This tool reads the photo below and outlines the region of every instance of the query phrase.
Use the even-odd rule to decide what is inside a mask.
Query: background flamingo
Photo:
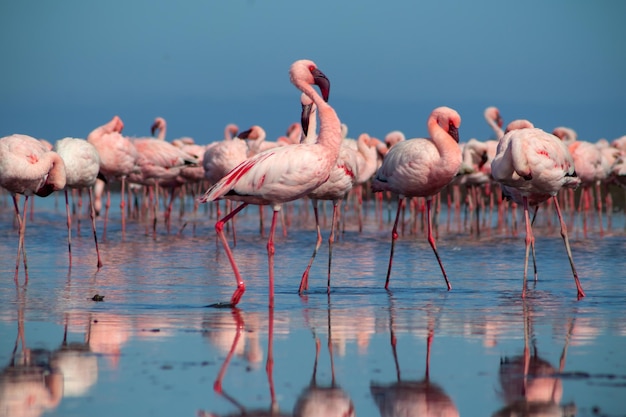
[[[95,146],[100,156],[100,168],[102,173],[108,180],[108,186],[112,180],[121,180],[121,194],[120,203],[122,227],[122,235],[125,236],[125,189],[127,176],[131,174],[140,172],[138,161],[140,156],[132,142],[126,137],[121,134],[124,125],[120,117],[116,115],[107,123],[93,130],[87,137],[87,141]],[[110,205],[110,190],[107,185],[107,200],[105,208],[105,218],[103,232],[103,236],[106,236],[106,232],[108,216],[108,212]]]

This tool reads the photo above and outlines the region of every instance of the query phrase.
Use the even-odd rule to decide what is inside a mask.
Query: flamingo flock
[[[590,225],[597,221],[601,236],[609,230],[613,203],[608,187],[626,187],[626,137],[594,143],[578,140],[575,130],[560,125],[550,132],[534,127],[530,120],[513,120],[503,131],[504,121],[497,107],[487,107],[484,116],[496,139],[459,141],[460,114],[450,107],[436,107],[427,118],[428,137],[407,139],[403,131],[391,130],[383,142],[364,132],[355,140],[347,137],[347,125],[341,121],[341,112],[330,104],[330,80],[314,61],[305,59],[293,62],[289,70],[289,80],[300,93],[300,123],[291,123],[285,135],[271,142],[262,126],[256,124],[242,131],[232,122],[225,126],[224,139],[204,146],[187,137],[167,141],[165,118],[157,117],[151,125],[151,137],[131,137],[123,135],[124,123],[117,115],[82,138],[65,138],[51,144],[21,133],[0,138],[0,186],[11,194],[18,228],[18,245],[14,281],[18,285],[19,261],[23,261],[26,284],[28,273],[24,241],[28,198],[35,195],[44,197],[62,189],[65,194],[70,268],[72,264],[72,227],[69,194],[87,190],[98,270],[103,267],[96,229],[96,216],[103,217],[102,239],[106,240],[111,185],[120,182],[122,239],[126,231],[126,220],[143,212],[151,212],[152,233],[155,238],[161,197],[165,208],[163,218],[169,235],[174,201],[181,198],[181,217],[186,194],[193,196],[195,217],[200,203],[215,202],[217,218],[214,228],[232,267],[236,287],[229,301],[213,304],[218,307],[236,307],[247,289],[226,235],[225,225],[249,205],[272,207],[272,220],[266,245],[268,264],[269,306],[274,306],[274,272],[275,236],[278,220],[283,221],[283,234],[288,229],[283,208],[298,200],[308,199],[312,202],[317,240],[297,291],[300,295],[308,291],[310,270],[322,242],[319,201],[332,203],[326,292],[331,293],[332,246],[347,221],[345,210],[358,212],[358,232],[363,233],[363,198],[374,198],[380,227],[384,229],[382,200],[397,197],[395,218],[391,228],[391,246],[384,288],[389,289],[395,247],[406,225],[405,211],[411,212],[412,231],[416,233],[420,211],[427,239],[440,267],[448,291],[452,287],[436,244],[441,226],[437,220],[443,196],[448,198],[448,231],[452,217],[456,219],[460,235],[468,232],[460,226],[460,206],[466,206],[470,236],[492,231],[492,214],[497,204],[497,229],[509,228],[515,236],[516,206],[522,206],[526,233],[522,294],[525,298],[530,254],[535,264],[535,240],[529,208],[545,211],[544,218],[556,211],[579,299],[585,296],[574,262],[569,240],[574,218],[581,218],[584,238],[588,237]],[[580,186],[580,201],[574,201],[574,190]],[[18,204],[20,194],[25,197],[21,213]],[[589,216],[595,204],[598,220]],[[219,200],[228,201],[223,214]],[[452,254],[444,253],[443,258],[453,259]],[[609,223],[603,224],[604,209]],[[136,202],[142,196],[143,208]],[[107,199],[102,213],[103,196]],[[514,220],[508,221],[507,210]]]

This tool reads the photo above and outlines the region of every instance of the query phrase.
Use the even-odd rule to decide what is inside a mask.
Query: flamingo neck
[[[316,142],[328,148],[338,155],[339,149],[342,141],[341,128],[341,123],[334,109],[327,103],[323,99],[309,83],[298,82],[296,86],[304,93],[315,103],[319,117],[320,125],[319,133]]]
[[[449,166],[460,165],[462,157],[459,145],[451,135],[439,125],[437,117],[431,116],[428,121],[428,128],[431,139],[438,151],[442,161],[441,166]]]
[[[496,140],[500,138],[504,135],[504,130],[497,124],[496,120],[492,117],[487,117],[487,121],[488,123],[491,127],[496,135]]]
[[[62,190],[66,184],[66,176],[65,165],[62,158],[55,152],[47,152],[45,155],[46,159],[50,160],[51,166],[44,184],[39,189],[36,193],[38,196],[45,197],[55,191]]]

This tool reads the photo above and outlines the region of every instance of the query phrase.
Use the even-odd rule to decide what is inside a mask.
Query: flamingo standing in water
[[[299,89],[310,97],[317,106],[320,119],[320,129],[317,142],[312,144],[300,144],[278,147],[262,152],[243,162],[210,188],[201,199],[202,203],[223,198],[244,202],[217,222],[215,227],[233,269],[237,286],[229,305],[234,306],[239,302],[245,291],[245,285],[223,232],[223,225],[249,204],[272,205],[273,214],[267,246],[269,270],[269,304],[272,308],[274,301],[274,237],[277,217],[284,203],[304,197],[327,180],[337,160],[342,139],[339,119],[333,108],[327,103],[331,83],[312,60],[298,60],[292,64],[289,72],[291,82]],[[321,89],[321,97],[311,85],[316,84]]]
[[[87,141],[96,147],[101,160],[101,164],[100,168],[102,173],[107,180],[117,179],[121,179],[121,197],[120,201],[122,228],[122,235],[125,236],[125,189],[127,176],[131,174],[141,172],[137,162],[140,156],[130,139],[121,134],[124,125],[120,117],[116,115],[107,123],[93,130],[87,137]],[[107,200],[105,208],[105,219],[103,231],[103,235],[106,236],[106,228],[110,203],[110,191],[107,186]]]
[[[19,134],[15,134],[0,138],[0,186],[11,192],[19,228],[19,237],[14,282],[18,284],[18,276],[20,259],[22,252],[25,272],[25,284],[28,283],[27,259],[24,247],[24,241],[26,226],[26,210],[29,197],[33,195],[45,197],[56,191],[63,189],[66,183],[65,165],[62,158],[55,152],[50,150],[38,140],[30,136]],[[21,194],[25,196],[23,212],[23,219],[20,215],[16,194]]]
[[[71,238],[71,218],[68,195],[68,188],[79,189],[87,188],[89,196],[90,210],[90,215],[97,256],[97,268],[102,268],[102,263],[99,251],[95,221],[95,212],[93,200],[93,188],[99,175],[100,169],[100,157],[95,147],[84,139],[67,137],[57,141],[54,146],[54,151],[58,153],[64,161],[66,172],[66,181],[65,194],[68,236],[69,265],[72,266]]]
[[[537,205],[552,197],[561,227],[561,234],[564,241],[577,289],[579,299],[585,296],[574,265],[565,224],[556,195],[563,187],[570,188],[577,188],[581,181],[577,176],[574,167],[574,161],[565,143],[556,136],[534,127],[532,123],[526,120],[517,120],[510,123],[505,134],[500,140],[497,150],[497,154],[492,163],[492,174],[495,180],[501,183],[503,194],[517,203],[523,205],[526,225],[526,245],[522,297],[525,297],[529,253],[530,247],[534,245],[534,240],[528,207]]]
[[[316,223],[317,239],[315,249],[303,274],[299,288],[299,295],[308,288],[308,280],[310,269],[315,258],[322,241],[319,221],[318,204],[319,200],[333,201],[333,210],[330,235],[329,236],[329,253],[327,283],[327,293],[330,293],[330,285],[332,258],[332,250],[335,237],[335,230],[342,201],[355,184],[358,176],[357,157],[357,150],[345,144],[347,139],[343,139],[336,162],[330,173],[328,180],[308,194],[312,204]],[[301,120],[304,137],[301,143],[315,143],[317,137],[315,132],[317,108],[311,98],[303,94],[301,98],[302,111]]]
[[[449,291],[451,286],[437,250],[432,232],[431,213],[432,197],[438,193],[451,182],[458,172],[462,161],[461,149],[458,144],[458,131],[461,121],[459,114],[454,110],[448,107],[440,107],[433,110],[427,122],[430,138],[418,138],[398,142],[390,148],[372,182],[372,188],[374,192],[388,191],[398,194],[397,212],[392,232],[392,239],[390,256],[385,286],[388,290],[395,243],[398,237],[397,229],[403,200],[408,197],[425,197],[427,207],[428,241],[434,252]]]

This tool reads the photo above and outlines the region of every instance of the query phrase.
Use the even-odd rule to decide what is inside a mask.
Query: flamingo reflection
[[[42,349],[29,349],[26,344],[24,326],[24,291],[19,293],[17,324],[17,335],[9,364],[0,371],[0,417],[33,417],[40,416],[45,412],[55,409],[59,404],[63,395],[63,375],[59,370],[51,366],[50,351]]]
[[[328,295],[327,321],[328,331],[328,347],[330,359],[331,371],[331,383],[328,387],[317,384],[317,367],[321,344],[320,340],[315,331],[313,331],[316,346],[315,357],[311,382],[300,395],[294,407],[294,417],[350,417],[355,415],[354,404],[346,392],[338,386],[335,375],[334,364],[330,296]]]
[[[389,384],[382,384],[374,382],[370,383],[370,391],[382,417],[428,416],[449,417],[458,417],[460,414],[453,401],[440,386],[431,381],[429,368],[431,347],[434,336],[434,319],[428,316],[428,330],[425,374],[423,379],[418,381],[402,380],[401,373],[397,352],[397,341],[393,324],[394,318],[394,309],[390,306],[390,339],[396,370],[397,382]]]
[[[90,339],[92,323],[91,314],[86,317],[85,335],[83,341],[69,341],[68,334],[68,330],[70,318],[70,313],[65,314],[65,321],[63,339],[60,347],[52,353],[51,362],[53,368],[59,369],[63,376],[63,397],[77,397],[86,395],[92,386],[97,382],[98,376],[98,363],[96,354],[90,349]]]
[[[214,391],[222,396],[235,406],[239,411],[221,416],[222,417],[241,417],[245,416],[258,417],[289,417],[289,415],[280,412],[275,393],[273,375],[273,364],[274,366],[273,351],[274,313],[273,308],[269,308],[268,321],[268,341],[266,367],[266,371],[269,385],[271,402],[268,409],[249,410],[223,389],[223,380],[231,360],[238,349],[238,345],[244,328],[244,321],[242,313],[239,309],[233,308],[231,312],[235,325],[235,332],[231,346],[223,363],[214,384]],[[202,410],[198,411],[198,417],[220,417],[220,415]]]
[[[554,368],[549,362],[539,356],[532,328],[532,321],[533,315],[528,302],[524,300],[523,304],[524,324],[524,348],[522,356],[506,357],[501,360],[499,380],[502,389],[501,394],[507,405],[493,414],[493,417],[505,417],[522,416],[563,417],[573,416],[577,413],[575,404],[560,405],[563,392],[562,382],[558,375],[562,373],[564,369],[568,345],[574,326],[574,320],[570,318],[564,347],[560,359],[558,369]]]

